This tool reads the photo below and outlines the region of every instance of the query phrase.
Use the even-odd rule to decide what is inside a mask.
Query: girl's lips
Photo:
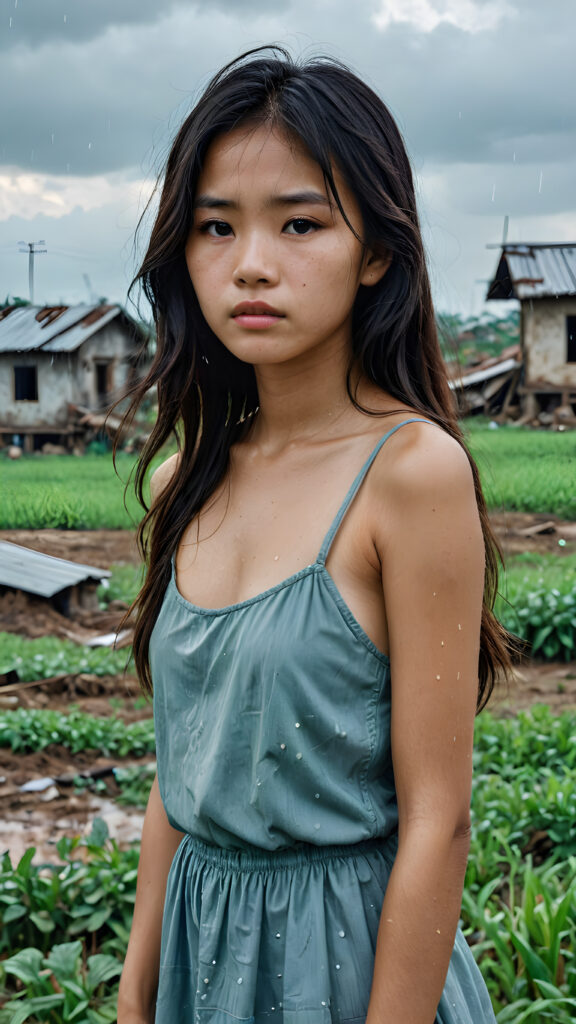
[[[234,321],[241,326],[250,329],[265,329],[273,326],[283,319],[283,315],[266,312],[264,313],[253,313],[243,312],[233,316]]]

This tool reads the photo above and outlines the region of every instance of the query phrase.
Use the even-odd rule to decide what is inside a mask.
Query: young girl
[[[152,238],[139,277],[154,311],[159,343],[153,367],[134,400],[157,383],[160,415],[139,466],[139,489],[151,460],[174,431],[180,451],[152,474],[152,506],[143,520],[149,568],[139,601],[134,650],[141,679],[154,693],[158,768],[145,819],[134,922],[119,997],[118,1024],[228,1024],[232,1020],[293,1024],[484,1024],[495,1020],[483,981],[457,924],[468,848],[472,737],[475,709],[486,701],[497,671],[509,667],[508,638],[492,616],[497,562],[476,469],[461,440],[438,344],[409,162],[398,129],[382,101],[344,66],[325,58],[298,65],[279,49],[249,52],[216,75],[180,130],[171,150]]]

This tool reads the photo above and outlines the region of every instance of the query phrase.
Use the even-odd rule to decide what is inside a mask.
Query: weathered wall
[[[522,302],[522,331],[525,360],[525,384],[532,386],[543,383],[576,389],[576,363],[566,363],[567,341],[566,316],[576,314],[576,296],[553,299],[541,299]]]
[[[0,355],[0,426],[4,425],[17,432],[17,428],[45,427],[49,428],[65,427],[68,419],[67,404],[73,401],[74,380],[76,369],[77,353],[41,353],[36,351],[24,353],[8,353]],[[38,401],[14,401],[14,376],[13,369],[14,365],[21,366],[37,365]]]
[[[75,375],[76,403],[92,408],[98,408],[96,364],[99,360],[109,362],[113,387],[110,397],[110,402],[118,397],[125,388],[130,370],[129,357],[134,354],[135,348],[125,329],[120,327],[113,321],[86,341],[82,346]]]

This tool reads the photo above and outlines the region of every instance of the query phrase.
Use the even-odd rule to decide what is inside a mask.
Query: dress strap
[[[338,511],[322,544],[317,560],[318,564],[324,565],[337,532],[367,473],[379,452],[389,437],[404,425],[414,422],[426,423],[437,426],[433,421],[413,417],[399,423],[387,432],[378,442],[359,472],[349,489],[343,502]]]

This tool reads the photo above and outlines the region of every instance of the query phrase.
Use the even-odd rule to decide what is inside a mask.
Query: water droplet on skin
[[[340,930],[338,933],[339,937],[343,938],[344,936],[345,938],[345,932],[344,930]]]
[[[301,726],[300,722],[296,722],[295,724],[295,728],[299,729]]]
[[[445,643],[442,639],[441,643],[441,647],[444,647],[445,645]]]
[[[456,736],[453,737],[453,741],[455,744],[456,740]]]
[[[301,760],[303,756],[301,752],[299,752],[295,755],[297,760]]]
[[[458,623],[458,630],[460,630],[461,632],[462,627],[460,623]]]
[[[437,596],[437,592],[433,592],[432,596],[435,597]]]
[[[388,923],[393,923],[393,919],[389,918],[387,920]]]
[[[457,680],[461,679],[460,678],[460,673],[458,670],[457,675]]]
[[[237,984],[242,984],[243,980],[242,976],[237,979]]]
[[[437,934],[439,934],[440,936],[441,933],[440,929],[436,929]]]
[[[436,676],[436,680],[440,680],[441,676],[437,674]]]

